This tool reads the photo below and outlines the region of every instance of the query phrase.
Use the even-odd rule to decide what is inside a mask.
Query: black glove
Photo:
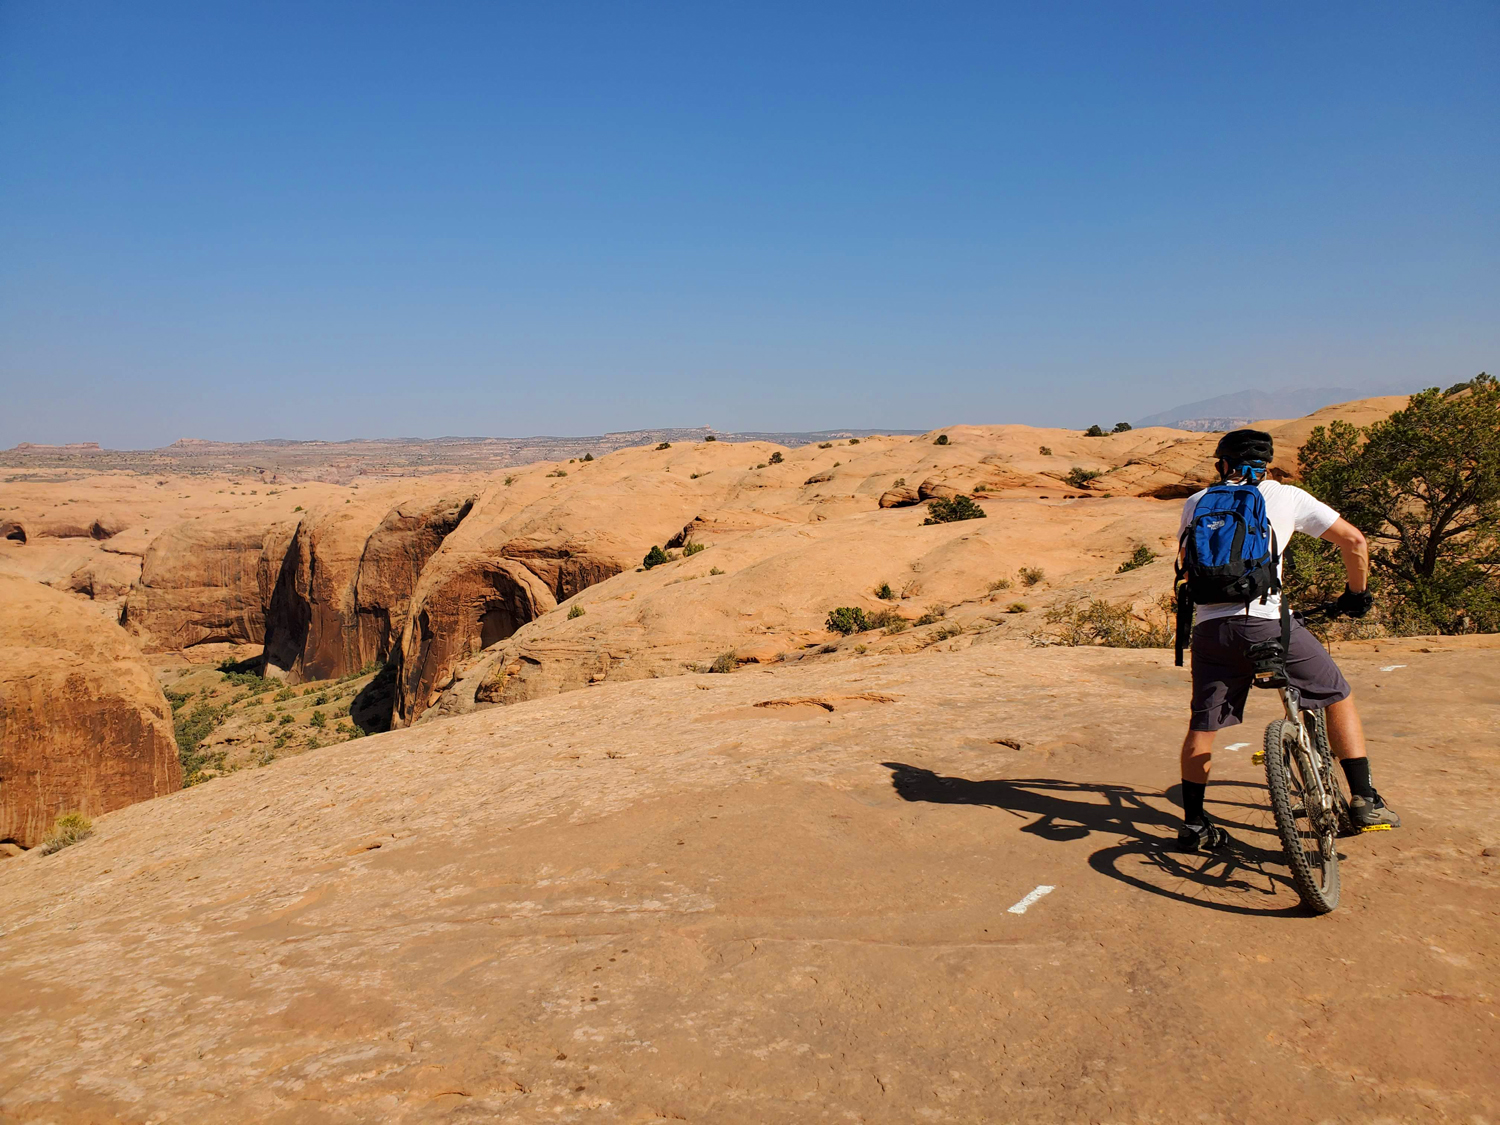
[[[1340,613],[1352,618],[1361,618],[1365,616],[1373,605],[1374,599],[1368,588],[1364,591],[1356,593],[1350,590],[1346,585],[1344,592],[1338,598],[1336,604]]]

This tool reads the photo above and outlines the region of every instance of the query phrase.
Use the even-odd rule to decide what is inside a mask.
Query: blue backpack
[[[1257,598],[1264,604],[1269,595],[1280,592],[1278,545],[1266,511],[1264,498],[1256,484],[1221,483],[1208,489],[1196,504],[1191,521],[1182,533],[1176,585],[1179,618],[1177,664],[1182,665],[1182,651],[1192,606],[1244,601],[1246,608]]]

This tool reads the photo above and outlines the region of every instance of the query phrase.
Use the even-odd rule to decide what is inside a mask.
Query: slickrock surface
[[[1225,856],[1180,856],[1159,846],[1174,834],[1176,751],[1186,707],[1186,677],[1166,652],[978,646],[954,654],[868,656],[596,687],[326,748],[100,818],[96,836],[60,853],[0,863],[0,1117],[21,1122],[829,1121],[1483,1121],[1500,1114],[1497,1061],[1500,846],[1500,666],[1489,638],[1353,645],[1341,658],[1365,709],[1378,783],[1408,826],[1344,841],[1344,903],[1332,917],[1306,917],[1287,884],[1252,748],[1274,708],[1259,694],[1247,725],[1222,737],[1209,805],[1238,841]]]
[[[123,630],[68,595],[23,578],[0,573],[0,839],[30,848],[42,842],[60,812],[99,814],[180,789],[182,778],[168,705],[159,683]]]

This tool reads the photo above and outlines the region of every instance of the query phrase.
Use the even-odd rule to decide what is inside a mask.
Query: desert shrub
[[[989,584],[988,590],[992,593],[1011,589],[1013,583],[1008,578],[999,578]]]
[[[772,453],[769,459],[769,463],[774,464],[782,464],[784,460],[783,454],[779,451],[777,451]]]
[[[282,749],[291,741],[291,732],[284,732],[278,734],[273,741],[273,745],[275,749]]]
[[[52,832],[44,841],[39,850],[41,855],[49,855],[89,837],[94,833],[91,820],[81,812],[62,813],[55,819]]]
[[[585,615],[585,611],[583,607],[575,604],[570,609],[567,615],[568,620],[576,619]]]
[[[284,714],[280,716],[279,725],[285,726],[294,723],[294,717],[289,714]]]
[[[1033,587],[1041,582],[1045,579],[1045,573],[1043,569],[1031,567],[1022,567],[1019,571],[1020,578],[1024,586],[1028,587]]]
[[[282,702],[294,699],[297,695],[296,690],[289,686],[284,686],[275,694],[274,699],[277,702]]]
[[[825,627],[828,631],[846,635],[868,630],[871,626],[864,610],[860,607],[839,607],[829,612],[825,622]]]
[[[734,671],[738,665],[736,654],[734,650],[727,650],[717,656],[709,667],[709,671],[713,673],[727,674]]]
[[[1130,432],[1133,428],[1131,424],[1122,421],[1116,423],[1111,432],[1116,434]]]
[[[945,446],[951,443],[947,434],[940,434],[934,441],[934,445]]]
[[[874,595],[879,599],[888,601],[895,600],[895,594],[888,582],[882,582],[874,589]]]
[[[191,693],[181,692],[170,689],[164,689],[164,695],[168,700],[174,713],[178,711],[188,700],[192,698]]]
[[[895,480],[892,487],[903,487],[906,483],[906,478],[900,477]]]
[[[851,438],[847,441],[849,445],[856,445],[861,443],[861,439],[855,438]]]
[[[710,434],[704,438],[705,442],[713,442],[717,441],[717,436]]]
[[[226,681],[232,685],[245,687],[253,694],[269,691],[279,686],[279,681],[254,673],[233,671],[227,671],[221,666]]]
[[[657,451],[662,451],[670,448],[670,442],[663,441],[655,447]]]
[[[1378,622],[1393,634],[1500,632],[1500,383],[1483,374],[1447,395],[1433,387],[1413,396],[1405,408],[1366,428],[1338,420],[1314,430],[1298,455],[1305,486],[1362,531],[1370,542],[1371,588],[1377,598]],[[1332,599],[1342,589],[1343,577],[1336,550],[1326,543],[1293,540],[1286,553],[1289,596],[1302,603]]]
[[[818,448],[821,449],[825,449],[832,448],[833,444],[830,440],[830,442],[825,442],[819,443]]]
[[[701,552],[706,549],[706,544],[694,542],[686,542],[682,549],[682,556],[688,557]]]
[[[322,692],[315,698],[314,702],[315,706],[319,706],[327,704],[329,701],[329,697],[326,692]]]
[[[963,627],[954,622],[947,622],[934,631],[932,635],[932,640],[936,642],[950,639],[963,633]]]
[[[581,460],[584,462],[592,462],[594,459],[592,453],[586,453]]]
[[[1029,607],[1026,603],[1020,602],[1012,602],[1006,608],[1006,612],[1010,614],[1024,613],[1028,611]]]
[[[891,632],[893,626],[900,626],[893,631],[899,631],[907,625],[905,618],[895,608],[885,607],[866,617],[867,624],[869,629],[884,629]]]
[[[857,654],[862,655],[868,652],[868,645],[861,643],[853,646],[853,651]]]
[[[892,615],[888,625],[883,626],[885,635],[893,635],[902,632],[910,626],[910,622],[899,615]]]
[[[503,484],[507,487],[511,486],[517,478],[513,475],[509,475],[504,478]]]
[[[323,729],[326,725],[326,714],[320,710],[314,710],[310,718],[310,725],[314,728]]]
[[[660,546],[654,545],[643,559],[643,567],[648,570],[671,560],[666,553]]]
[[[1093,599],[1081,607],[1077,603],[1051,608],[1044,617],[1051,630],[1031,635],[1032,642],[1039,645],[1096,646],[1130,648],[1164,648],[1174,644],[1174,629],[1168,620],[1149,615],[1142,621],[1135,618],[1130,602],[1111,603],[1103,599]]]
[[[568,472],[560,467],[545,475],[550,478],[560,478],[568,476]]]
[[[968,497],[961,494],[950,498],[939,498],[930,502],[928,508],[929,515],[923,522],[923,526],[979,518],[986,518],[985,510]]]
[[[1082,469],[1081,467],[1073,466],[1065,477],[1065,483],[1074,488],[1081,489],[1085,487],[1089,481],[1096,479],[1103,474],[1099,471]]]
[[[1134,550],[1131,556],[1117,568],[1117,573],[1123,573],[1146,566],[1157,558],[1158,554],[1144,544],[1140,544]]]
[[[727,572],[716,566],[710,568],[709,575],[714,576],[722,575]]]
[[[1043,456],[1052,456],[1053,454],[1051,447],[1043,445],[1039,447],[1039,454]]]
[[[260,721],[266,723],[272,723],[276,721],[277,715],[271,712],[267,712]]]
[[[1083,436],[1105,436],[1105,431],[1099,425],[1096,424],[1091,426],[1084,432]]]

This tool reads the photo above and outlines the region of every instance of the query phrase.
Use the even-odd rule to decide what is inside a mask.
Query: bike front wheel
[[[1296,725],[1284,719],[1269,723],[1265,736],[1265,765],[1272,810],[1284,848],[1294,886],[1306,907],[1321,915],[1337,908],[1340,886],[1333,816],[1325,814],[1318,806],[1318,788],[1310,773],[1317,768],[1312,756],[1301,748]]]

